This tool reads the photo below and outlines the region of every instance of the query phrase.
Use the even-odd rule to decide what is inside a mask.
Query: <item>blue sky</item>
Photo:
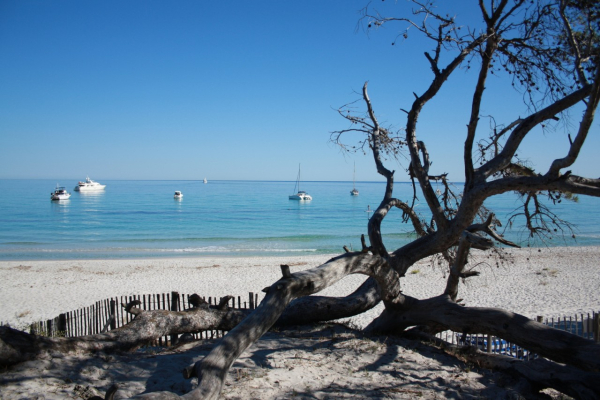
[[[304,180],[351,180],[354,162],[357,180],[380,180],[370,155],[344,156],[329,140],[331,131],[348,127],[335,109],[356,99],[365,81],[369,81],[369,93],[382,122],[400,127],[406,120],[400,108],[410,108],[413,92],[422,93],[432,76],[422,52],[431,46],[411,35],[407,42],[390,45],[398,31],[391,25],[368,35],[356,26],[365,0],[289,1],[157,1],[63,0],[59,1],[3,0],[0,7],[0,178],[96,179],[197,179],[294,180],[300,162]],[[449,172],[451,180],[462,181],[462,147],[474,78],[460,71],[420,117],[419,135],[427,144],[433,163],[431,173]],[[552,157],[564,156],[565,133],[563,129],[533,137],[520,155],[543,169]],[[487,87],[500,90],[485,100],[482,114],[495,114],[505,123],[525,113],[519,95],[501,88],[508,81],[494,78]],[[592,151],[600,147],[599,124],[595,122],[587,148],[573,172],[597,178],[599,161]],[[401,1],[371,3],[389,15],[407,13],[408,3]],[[461,0],[455,13],[464,24],[479,24],[478,14],[463,7],[473,2]],[[397,181],[406,181],[406,162],[387,164],[397,171]]]

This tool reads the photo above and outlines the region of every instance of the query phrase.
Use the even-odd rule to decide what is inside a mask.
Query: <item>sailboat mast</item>
[[[297,179],[295,183],[294,190],[294,194],[298,193],[300,190],[300,163],[299,165],[299,171],[297,177]]]

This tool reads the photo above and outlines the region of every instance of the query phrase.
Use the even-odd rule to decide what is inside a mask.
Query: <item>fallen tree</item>
[[[162,310],[147,311],[136,307],[140,301],[132,301],[124,309],[135,316],[133,320],[124,326],[108,332],[78,337],[48,337],[41,335],[30,334],[5,326],[0,326],[0,366],[7,366],[37,358],[49,353],[72,353],[130,351],[136,349],[161,337],[169,335],[189,334],[210,329],[228,330],[234,327],[249,314],[249,310],[229,309],[226,304],[232,297],[224,297],[218,306],[210,306],[196,294],[189,298],[194,307],[187,310],[178,312]]]
[[[195,294],[190,297],[191,308],[181,311],[155,310],[145,310],[138,308],[140,301],[133,301],[125,306],[125,311],[134,315],[133,320],[124,326],[104,333],[75,337],[49,337],[42,335],[31,334],[6,326],[0,326],[0,366],[5,367],[54,353],[72,353],[132,351],[165,336],[179,336],[178,341],[186,340],[189,334],[210,330],[230,331],[252,312],[247,309],[231,309],[227,305],[232,296],[224,296],[218,305],[211,306],[199,296]],[[297,302],[283,313],[275,325],[281,326],[305,324],[325,320],[335,320],[363,312],[377,304],[379,300],[375,285],[368,282],[354,293],[342,299],[335,299],[317,296],[308,298],[309,302],[303,301]],[[306,314],[306,307],[323,312]],[[289,271],[289,267],[282,265],[282,269]]]
[[[238,356],[274,325],[322,321],[355,315],[382,301],[386,310],[365,329],[370,332],[400,334],[420,332],[429,335],[448,329],[466,333],[485,333],[501,337],[553,361],[528,365],[491,357],[482,364],[512,370],[525,376],[538,388],[552,387],[579,398],[600,398],[597,382],[600,369],[600,345],[501,309],[463,307],[458,296],[460,282],[480,274],[470,263],[473,248],[489,253],[499,245],[518,247],[495,230],[502,223],[483,203],[492,196],[513,192],[522,199],[525,225],[531,236],[546,236],[566,227],[547,204],[577,195],[600,196],[600,180],[575,175],[567,169],[574,165],[591,129],[600,96],[600,58],[598,40],[600,5],[588,0],[554,0],[531,2],[520,0],[479,1],[482,27],[464,27],[451,17],[436,11],[432,4],[416,1],[412,18],[423,17],[421,23],[408,18],[388,18],[365,8],[363,20],[369,30],[399,22],[431,41],[433,50],[424,54],[433,77],[421,95],[415,93],[402,130],[381,127],[365,82],[360,101],[365,111],[357,113],[354,104],[339,108],[339,113],[351,126],[332,134],[332,140],[346,150],[371,152],[378,173],[387,180],[383,197],[368,223],[368,239],[361,252],[347,252],[314,269],[293,273],[282,265],[282,278],[269,287],[261,304],[247,315],[228,310],[197,308],[181,312],[128,310],[137,316],[130,325],[105,334],[75,339],[34,338],[38,351],[125,350],[156,337],[213,328],[230,330],[205,358],[185,370],[186,377],[198,376],[198,387],[181,398],[189,399],[214,399],[219,396],[228,370]],[[479,71],[471,95],[471,106],[463,142],[464,185],[458,193],[450,186],[447,174],[430,174],[431,160],[424,140],[418,140],[417,125],[422,111],[460,68]],[[583,114],[564,146],[564,157],[555,159],[540,173],[518,156],[525,137],[565,117],[570,109]],[[527,115],[500,124],[493,122],[488,136],[480,125],[482,104],[489,75],[501,75],[522,92]],[[416,299],[402,294],[401,280],[416,262],[433,256],[445,262],[447,279],[445,291],[430,299]],[[387,250],[382,233],[382,222],[396,208],[402,212],[403,220],[413,226],[417,239],[392,251]],[[415,188],[413,199],[406,202],[394,197],[395,172],[385,166],[384,161],[404,155],[409,161],[406,171]],[[344,299],[312,296],[350,274],[362,274],[369,278],[354,294]],[[1,332],[1,358],[19,361],[18,345],[33,339],[5,328]],[[154,399],[180,398],[173,393],[143,393],[135,398]],[[418,214],[414,207],[417,197],[426,202],[428,215]],[[357,146],[346,145],[343,139],[349,134],[362,134]],[[547,379],[546,371],[554,371],[556,379]],[[407,39],[407,31],[398,35]]]

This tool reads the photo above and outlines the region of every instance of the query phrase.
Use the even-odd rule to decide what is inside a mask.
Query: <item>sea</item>
[[[0,192],[5,194],[0,206],[0,260],[122,259],[135,258],[224,256],[244,257],[294,255],[340,254],[345,246],[351,249],[360,249],[362,233],[366,236],[368,219],[381,200],[385,186],[384,182],[355,182],[360,196],[349,195],[354,182],[340,181],[304,181],[301,187],[313,197],[313,201],[303,202],[287,199],[294,190],[295,181],[271,181],[197,180],[99,180],[107,188],[101,192],[83,193],[73,191],[77,180],[0,180]],[[600,199],[580,196],[578,201],[563,200],[559,203],[544,202],[558,218],[570,222],[572,229],[550,230],[545,241],[531,241],[523,227],[524,217],[519,217],[508,225],[508,215],[519,211],[520,200],[516,194],[510,193],[491,198],[485,205],[495,211],[503,226],[499,228],[506,238],[525,246],[583,246],[600,245]],[[394,208],[383,223],[382,231],[387,248],[394,249],[416,238],[412,227],[402,221],[402,212]],[[413,189],[411,183],[395,183],[395,197],[406,201],[410,199]],[[72,194],[69,200],[51,201],[50,194],[59,183]],[[415,209],[428,218],[427,208],[420,196]],[[173,197],[177,189],[185,195],[179,201]],[[453,186],[459,193],[462,186],[459,182]]]

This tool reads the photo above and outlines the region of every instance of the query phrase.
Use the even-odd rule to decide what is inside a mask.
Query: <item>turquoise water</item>
[[[367,234],[367,206],[374,208],[380,201],[385,186],[380,182],[356,182],[361,195],[351,197],[352,182],[304,182],[301,187],[314,197],[312,202],[302,202],[287,200],[294,188],[294,182],[248,181],[210,181],[206,185],[199,181],[99,181],[107,186],[105,191],[96,193],[72,192],[77,181],[65,180],[59,182],[73,194],[68,201],[51,201],[49,195],[58,182],[46,180],[0,180],[0,192],[8,194],[0,205],[0,260],[69,259],[208,256],[262,256],[342,253],[344,245],[355,249],[360,248],[360,234]],[[560,216],[576,225],[576,240],[568,233],[565,241],[558,235],[548,245],[600,245],[600,199],[582,197],[579,203],[563,202],[552,209]],[[384,221],[383,232],[387,247],[392,250],[414,238],[411,227],[401,223],[401,212],[396,210]],[[488,202],[501,218],[519,206],[513,195],[503,195]],[[395,196],[403,200],[408,200],[413,188],[407,183],[396,183]],[[512,240],[523,242],[524,236],[520,229],[512,229],[505,235]],[[184,195],[183,200],[174,200],[173,192],[180,189]],[[416,207],[425,211],[424,204]]]

